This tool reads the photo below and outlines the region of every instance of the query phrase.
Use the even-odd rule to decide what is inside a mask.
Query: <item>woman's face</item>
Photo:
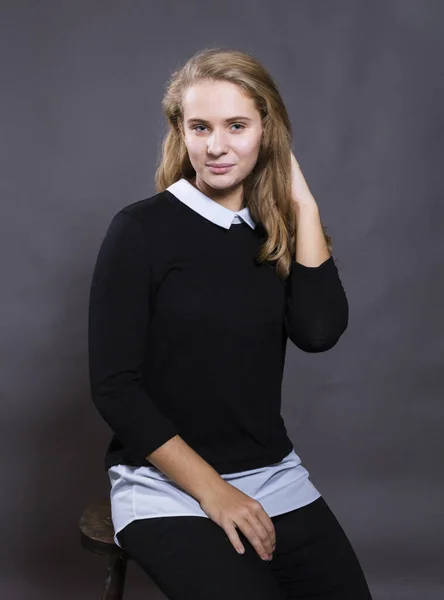
[[[252,170],[257,162],[262,134],[262,125],[260,115],[251,98],[247,97],[237,85],[223,81],[205,81],[194,85],[187,90],[183,99],[183,134],[190,161],[196,172],[196,184],[202,189],[211,189],[216,191],[233,190],[239,187]],[[234,165],[225,172],[215,172],[210,169],[209,163]]]

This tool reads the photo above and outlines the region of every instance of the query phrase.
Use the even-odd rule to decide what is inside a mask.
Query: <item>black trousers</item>
[[[318,600],[371,600],[371,594],[357,557],[344,531],[324,499],[320,497],[312,503],[287,513],[271,517],[276,530],[276,547],[272,561],[263,561],[243,533],[236,530],[245,548],[245,554],[238,554],[223,529],[209,518],[192,516],[162,517],[136,520],[125,527],[117,536],[119,542],[135,561],[153,580],[169,600],[308,600],[314,597]]]

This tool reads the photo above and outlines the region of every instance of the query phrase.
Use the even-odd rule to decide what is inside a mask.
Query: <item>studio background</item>
[[[87,331],[89,285],[98,250],[111,218],[121,207],[154,194],[154,174],[166,125],[159,107],[168,76],[200,48],[218,46],[250,52],[264,64],[279,85],[294,129],[294,151],[327,226],[350,306],[349,327],[334,348],[321,354],[305,354],[288,341],[283,393],[283,416],[297,453],[348,535],[359,558],[375,600],[437,600],[444,597],[443,551],[443,384],[444,201],[443,197],[444,3],[439,0],[226,0],[222,3],[172,1],[50,0],[3,2],[0,9],[0,54],[2,63],[0,156],[2,293],[1,298],[2,491],[0,495],[2,527],[0,596],[8,600],[100,598],[107,562],[81,549],[77,522],[85,506],[110,490],[102,458],[112,433],[91,404],[88,376]],[[133,562],[128,565],[125,600],[165,598]]]

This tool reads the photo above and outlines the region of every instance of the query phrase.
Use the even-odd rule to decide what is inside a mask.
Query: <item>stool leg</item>
[[[107,573],[102,595],[102,600],[122,600],[124,588],[127,564],[127,558],[116,555],[111,555],[109,558]]]

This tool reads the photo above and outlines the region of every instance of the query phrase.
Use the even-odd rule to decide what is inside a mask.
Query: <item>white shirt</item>
[[[115,465],[108,469],[111,486],[110,494],[113,526],[115,531],[114,540],[118,547],[117,533],[134,520],[147,518],[175,516],[195,516],[209,518],[201,508],[198,501],[153,465],[140,467],[134,467],[126,465]],[[309,472],[302,466],[300,457],[293,450],[281,461],[271,465],[241,472],[219,475],[227,482],[259,502],[270,517],[297,509],[318,499],[321,495],[309,479]],[[203,217],[228,229],[232,225],[244,222],[254,229],[256,225],[247,206],[236,213],[212,200],[183,178],[166,188],[177,198]]]

